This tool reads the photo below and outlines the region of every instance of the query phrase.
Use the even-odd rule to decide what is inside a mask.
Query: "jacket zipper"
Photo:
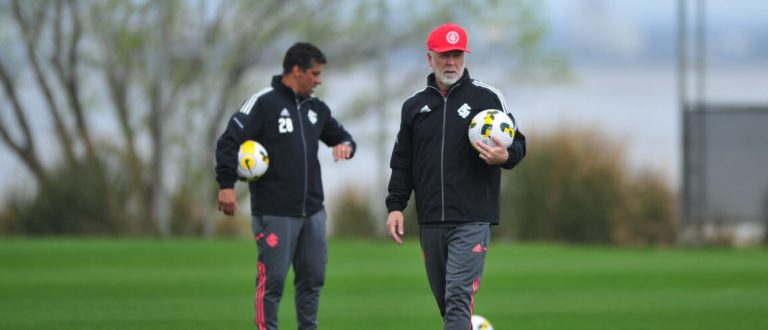
[[[452,86],[444,96],[441,91],[433,86],[429,86],[437,91],[443,98],[444,103],[443,110],[442,134],[441,143],[441,164],[440,168],[441,190],[441,222],[445,222],[445,196],[444,189],[445,191],[444,169],[445,139],[447,108],[448,95],[458,86],[462,84],[459,83]]]
[[[302,103],[306,102],[306,100],[300,101],[296,97],[296,107],[297,111],[302,143],[304,160],[304,192],[302,208],[302,216],[306,217],[306,204],[308,196],[308,170],[307,149],[304,131],[303,128],[303,119],[301,114],[300,107]]]

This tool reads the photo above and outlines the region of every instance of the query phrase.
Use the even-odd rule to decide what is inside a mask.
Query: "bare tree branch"
[[[0,116],[0,136],[2,139],[27,166],[38,181],[38,183],[45,183],[48,179],[41,163],[37,157],[35,151],[34,137],[31,133],[27,118],[17,95],[14,84],[0,59],[0,77],[6,94],[11,102],[14,111],[15,117],[21,129],[22,135],[24,140],[20,142],[14,141],[4,124],[2,116]]]
[[[51,61],[55,70],[56,75],[64,89],[69,103],[69,110],[73,113],[78,133],[85,147],[86,154],[89,159],[96,159],[93,143],[90,134],[90,129],[86,122],[83,106],[80,97],[80,87],[77,75],[79,64],[78,47],[82,34],[82,28],[76,2],[69,0],[67,1],[57,1],[54,24],[54,50],[51,56]],[[64,4],[68,6],[68,11],[71,24],[71,30],[65,30],[62,25]],[[62,43],[66,33],[68,36],[68,46],[66,50],[62,49]],[[66,60],[62,57],[61,54],[66,54]]]
[[[72,164],[76,164],[76,158],[71,137],[65,123],[54,97],[53,93],[39,62],[36,46],[40,28],[43,18],[42,13],[36,16],[37,21],[29,22],[26,21],[21,10],[18,0],[13,0],[13,11],[14,17],[19,27],[24,35],[25,44],[29,60],[35,74],[36,80],[42,91],[45,99],[48,105],[48,109],[53,119],[57,135],[61,141],[60,142],[61,147],[64,152],[65,159]],[[30,30],[32,26],[36,27],[34,31]]]
[[[142,168],[143,164],[136,149],[136,133],[130,118],[130,107],[128,103],[128,93],[132,76],[132,68],[135,58],[129,54],[118,54],[122,49],[119,43],[125,39],[130,19],[134,12],[129,10],[123,11],[121,18],[99,7],[95,7],[91,16],[95,18],[97,26],[106,26],[110,28],[104,28],[94,31],[101,44],[101,52],[102,62],[97,65],[104,75],[109,102],[111,102],[115,111],[120,134],[125,145],[124,150],[125,163],[127,164],[128,172],[134,180],[130,180],[136,188],[143,185],[144,179]]]

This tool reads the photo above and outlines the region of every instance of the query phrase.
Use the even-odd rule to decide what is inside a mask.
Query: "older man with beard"
[[[498,109],[508,115],[517,126],[499,91],[490,85],[471,78],[465,66],[465,54],[469,52],[466,30],[454,24],[444,24],[433,30],[427,40],[427,59],[432,71],[427,80],[427,86],[407,99],[402,106],[400,130],[392,153],[390,166],[392,171],[386,203],[389,213],[386,225],[390,236],[400,245],[404,234],[404,210],[413,191],[415,193],[419,234],[428,280],[442,317],[444,329],[470,329],[475,294],[478,290],[490,237],[490,226],[499,224],[500,174],[502,169],[511,169],[524,158],[526,151],[525,136],[517,130],[513,144],[506,149],[498,138],[494,147],[477,142],[474,149],[467,137],[468,126],[476,113],[488,109]]]

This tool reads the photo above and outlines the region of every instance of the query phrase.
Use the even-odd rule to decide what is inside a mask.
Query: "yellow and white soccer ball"
[[[473,330],[492,330],[494,329],[490,322],[486,319],[483,317],[479,315],[472,315],[471,319],[472,329]]]
[[[266,172],[269,166],[269,157],[265,148],[258,142],[251,140],[247,140],[241,144],[238,153],[238,162],[237,171],[239,179],[240,180],[249,182],[259,178],[261,176]]]
[[[504,111],[495,109],[482,110],[474,116],[470,123],[468,131],[468,136],[473,148],[475,148],[474,141],[480,141],[484,144],[491,146],[496,146],[491,137],[493,136],[498,137],[507,148],[513,143],[516,130],[515,124],[509,116]]]

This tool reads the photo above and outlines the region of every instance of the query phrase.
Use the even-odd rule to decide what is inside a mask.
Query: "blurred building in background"
[[[768,102],[756,102],[748,100],[714,100],[708,96],[708,61],[709,57],[707,19],[716,13],[710,13],[707,9],[707,1],[692,1],[678,0],[678,85],[680,108],[682,115],[682,183],[682,191],[679,233],[680,242],[687,244],[706,244],[749,245],[764,241],[768,225]]]
[[[768,220],[768,142],[768,105],[700,104],[690,104],[684,110],[684,196],[682,205],[685,217],[681,221],[681,238],[687,243],[698,243],[751,244],[763,241]]]

